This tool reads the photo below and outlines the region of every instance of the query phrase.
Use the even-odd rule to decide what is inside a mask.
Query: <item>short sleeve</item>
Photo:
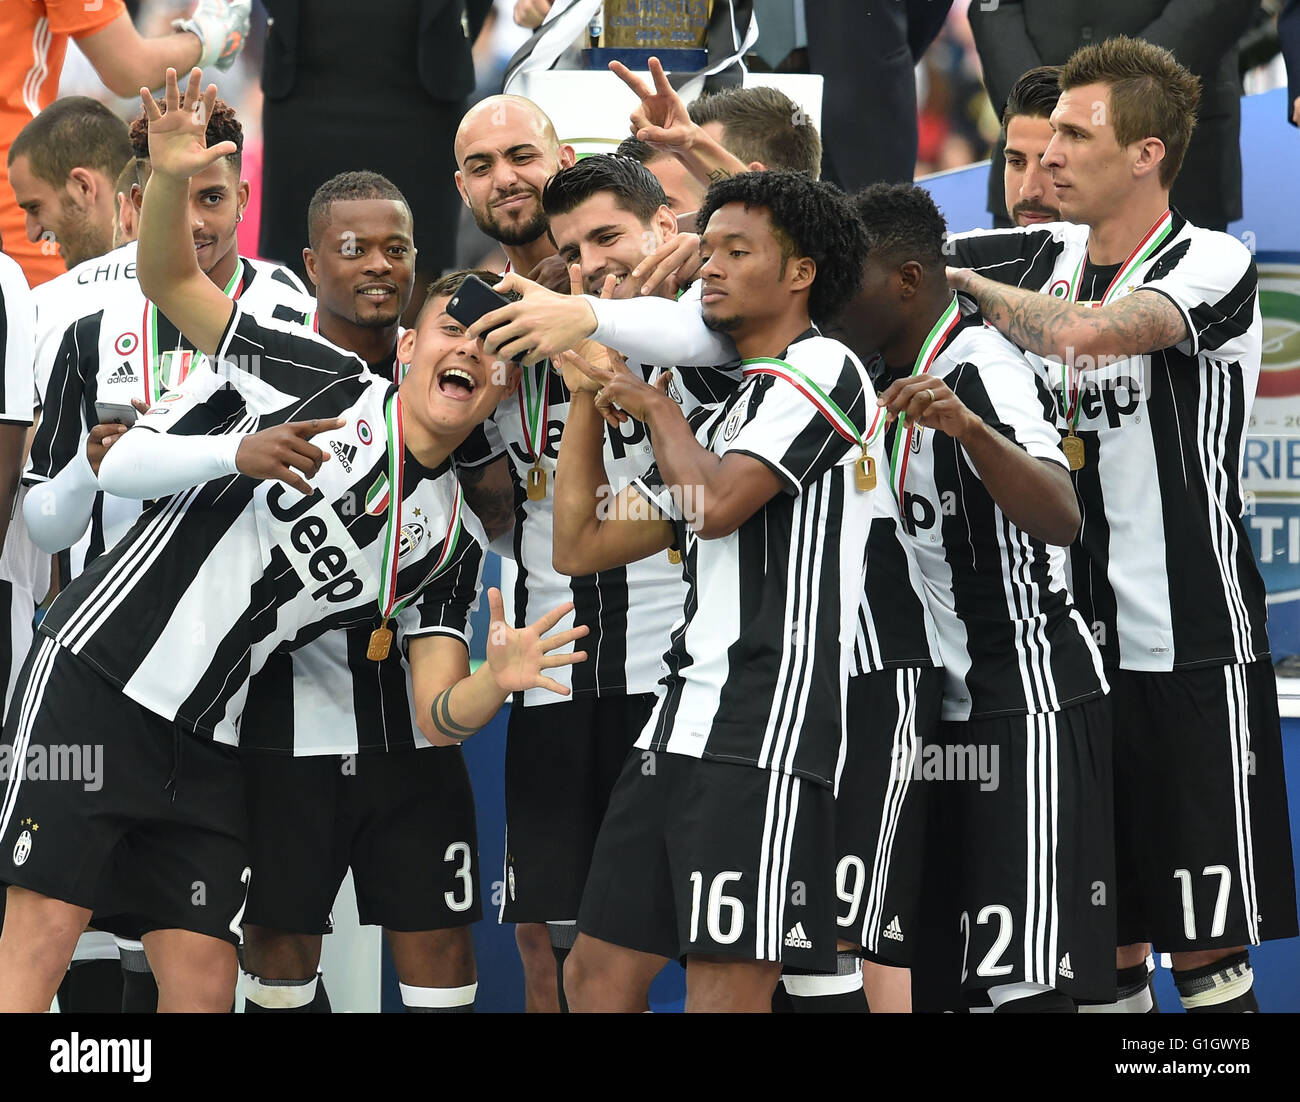
[[[1009,348],[996,348],[983,355],[973,349],[975,362],[964,362],[946,377],[958,397],[997,432],[1036,458],[1067,466],[1061,447],[1061,439],[1052,412],[1055,400],[1042,374]]]
[[[209,369],[201,368],[191,372],[178,389],[168,392],[136,421],[136,428],[173,435],[209,435],[227,432],[249,419],[251,414],[241,394]]]
[[[53,33],[80,38],[101,30],[127,10],[123,0],[100,0],[96,3],[89,3],[85,0],[45,0],[44,5],[50,28]]]
[[[1157,291],[1173,302],[1183,316],[1191,337],[1177,346],[1192,356],[1211,351],[1225,359],[1233,359],[1248,351],[1243,340],[1254,320],[1259,278],[1254,260],[1246,246],[1229,234],[1195,229],[1191,234],[1168,247],[1150,267],[1139,289]]]
[[[466,529],[465,536],[469,541],[450,566],[431,583],[414,602],[399,612],[397,617],[400,639],[404,648],[407,640],[413,637],[442,634],[461,639],[468,649],[471,640],[470,617],[478,604],[484,558],[482,544]]]
[[[660,471],[658,464],[654,464],[640,476],[633,478],[629,484],[630,488],[659,510],[664,517],[674,522],[680,522],[683,518],[679,501],[673,496]]]
[[[0,323],[3,327],[0,337],[0,352],[3,356],[3,393],[0,397],[0,422],[27,425],[33,423],[33,364],[35,352],[35,308],[31,292],[20,267],[8,257],[0,257]]]
[[[752,456],[768,465],[782,480],[788,493],[796,494],[851,455],[860,454],[859,440],[868,434],[878,414],[874,391],[861,365],[845,346],[829,338],[815,337],[793,344],[784,361],[750,361],[744,369],[750,385],[729,408],[718,436],[714,437],[714,450],[721,454],[736,452]]]
[[[980,275],[1000,283],[1035,290],[1043,290],[1048,286],[1062,253],[1068,248],[1080,246],[1086,240],[1087,228],[1061,223],[1052,223],[1031,229],[977,230],[948,236],[944,249],[952,258],[950,266],[970,269]]]
[[[366,364],[356,356],[342,351],[302,324],[270,317],[256,318],[235,302],[234,308],[218,348],[216,372],[237,387],[253,409],[260,413],[270,412],[310,397],[339,377],[355,376],[367,370]]]

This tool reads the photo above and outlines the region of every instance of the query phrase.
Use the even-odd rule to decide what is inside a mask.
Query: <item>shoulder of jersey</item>
[[[815,368],[823,372],[832,371],[838,373],[846,359],[852,362],[859,372],[865,374],[865,370],[856,356],[848,346],[836,339],[822,335],[816,335],[794,342],[787,351],[786,362],[805,370]]]
[[[1027,227],[977,228],[949,234],[949,240],[956,241],[986,237],[997,237],[1012,234],[1023,234],[1048,233],[1054,240],[1067,243],[1080,243],[1086,241],[1089,231],[1087,226],[1063,221],[1042,223]]]
[[[71,296],[95,297],[101,295],[107,284],[127,284],[138,288],[138,282],[133,265],[136,259],[137,242],[131,242],[100,256],[84,261],[33,290],[38,306],[67,308]]]
[[[1224,267],[1225,271],[1232,271],[1239,267],[1243,268],[1253,260],[1253,254],[1244,242],[1232,234],[1197,226],[1188,221],[1177,236],[1183,238],[1199,258],[1213,257],[1215,263]],[[1179,246],[1178,237],[1157,256],[1155,266],[1159,265],[1160,256]]]
[[[978,367],[990,367],[1000,363],[1022,368],[1034,368],[1023,351],[987,321],[979,325],[969,325],[956,336],[946,351],[946,356],[961,362],[972,362]]]

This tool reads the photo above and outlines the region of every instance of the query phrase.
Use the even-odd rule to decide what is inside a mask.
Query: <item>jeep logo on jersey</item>
[[[624,424],[617,426],[607,426],[607,435],[613,459],[625,459],[630,448],[647,440],[647,432],[644,424],[630,418]]]
[[[904,528],[909,535],[915,536],[918,529],[928,530],[933,527],[936,519],[936,511],[934,505],[925,498],[913,493],[904,491],[903,507],[901,511]]]
[[[1139,380],[1127,375],[1121,375],[1106,379],[1098,379],[1096,385],[1083,387],[1080,397],[1081,420],[1094,421],[1104,415],[1107,425],[1112,429],[1121,427],[1123,417],[1136,413],[1141,404],[1143,389]]]
[[[277,482],[266,493],[267,510],[278,520],[292,525],[286,544],[286,551],[296,553],[296,565],[308,586],[313,581],[322,583],[310,593],[314,600],[340,604],[355,600],[364,591],[364,585],[354,569],[349,566],[347,554],[342,547],[326,541],[331,529],[324,517],[312,514],[311,510],[323,502],[323,495],[319,489],[294,504],[286,505],[283,499],[288,492],[297,493]]]
[[[330,446],[345,472],[352,473],[352,465],[355,461],[358,449],[356,445],[345,444],[336,439],[330,442]]]

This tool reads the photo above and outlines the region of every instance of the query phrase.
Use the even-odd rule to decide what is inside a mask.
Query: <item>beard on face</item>
[[[1046,215],[1053,221],[1061,221],[1060,209],[1041,204],[1032,200],[1023,200],[1015,204],[1011,212],[1011,219],[1014,224],[1020,214],[1035,214]]]
[[[701,314],[706,327],[713,331],[725,333],[732,332],[740,327],[744,321],[743,317],[735,315],[726,317],[716,315],[705,309]]]
[[[522,224],[508,225],[496,219],[490,206],[480,210],[472,207],[473,218],[478,228],[489,237],[503,245],[515,247],[531,244],[548,231],[549,222],[538,200],[536,213],[530,220]]]
[[[57,238],[66,267],[70,269],[83,261],[102,255],[112,248],[112,228],[104,230],[97,226],[89,213],[66,201],[63,205],[64,225]]]

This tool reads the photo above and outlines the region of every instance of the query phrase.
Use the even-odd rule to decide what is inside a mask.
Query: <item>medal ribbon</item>
[[[849,417],[819,385],[801,370],[782,360],[761,357],[741,361],[744,378],[759,375],[768,375],[785,380],[805,396],[831,425],[837,433],[850,443],[859,446],[865,455],[867,447],[883,430],[883,411],[878,408],[875,417],[864,438]]]
[[[960,309],[958,300],[954,294],[948,306],[927,335],[915,362],[911,377],[928,374],[942,347],[960,320]],[[895,438],[893,452],[890,458],[891,471],[896,499],[901,503],[915,424],[907,423],[906,434],[902,430],[906,414],[899,414],[899,425]]]
[[[158,312],[154,302],[146,300],[143,329],[145,342],[144,365],[146,393],[152,406],[161,400],[164,387],[161,369],[161,358],[158,348]],[[242,293],[243,259],[239,258],[233,275],[223,291],[227,297],[237,301]],[[184,382],[185,374],[176,383]]]
[[[545,448],[545,436],[547,431],[549,411],[550,366],[549,362],[538,365],[542,368],[539,379],[535,367],[523,369],[520,389],[517,394],[525,438],[525,445],[534,465],[540,465],[540,459]]]
[[[1172,228],[1172,210],[1167,210],[1149,229],[1123,263],[1103,294],[1100,305],[1104,306],[1112,302],[1119,289],[1154,253],[1169,235]],[[1079,373],[1075,372],[1076,384],[1071,392],[1066,365],[1062,363],[1062,386],[1061,407],[1072,435],[1077,426],[1080,415],[1080,403],[1081,389],[1076,382]],[[1075,303],[1080,289],[1081,276],[1087,262],[1086,247],[1072,275],[1065,297],[1068,302]]]
[[[385,408],[385,424],[388,447],[387,527],[385,533],[381,571],[381,585],[378,603],[381,615],[381,626],[418,596],[431,581],[443,571],[458,546],[463,527],[463,493],[458,485],[440,555],[428,575],[409,593],[401,597],[397,595],[398,556],[400,547],[403,474],[405,453],[400,394],[395,391],[390,397]]]

